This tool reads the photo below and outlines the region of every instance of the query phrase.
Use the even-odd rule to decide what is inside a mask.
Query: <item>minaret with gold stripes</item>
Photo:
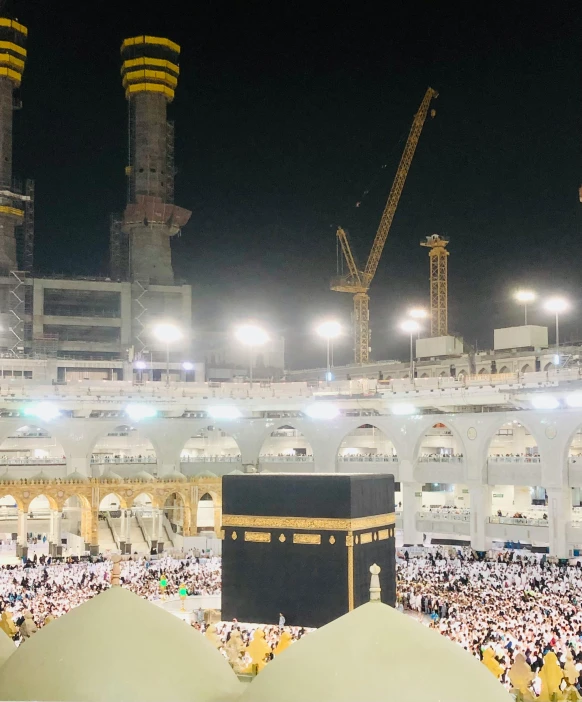
[[[14,192],[12,173],[12,158],[14,90],[20,86],[27,54],[25,46],[28,32],[26,27],[14,20],[0,17],[0,275],[6,275],[11,271],[18,270],[15,234],[15,228],[23,222],[24,214],[22,203],[22,196]]]
[[[171,258],[170,238],[179,232],[192,213],[173,204],[174,180],[173,151],[173,125],[167,122],[167,104],[173,100],[179,76],[179,45],[165,38],[149,36],[139,36],[124,40],[121,47],[123,87],[129,104],[129,130],[128,201],[123,217],[122,228],[129,238],[129,272],[131,280],[150,284],[172,285],[174,280]]]

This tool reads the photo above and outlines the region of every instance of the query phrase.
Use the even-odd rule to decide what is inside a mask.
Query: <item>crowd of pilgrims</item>
[[[420,619],[482,660],[488,648],[494,652],[494,664],[502,682],[510,687],[509,674],[517,655],[521,653],[535,675],[530,689],[538,695],[541,685],[538,674],[548,653],[555,653],[562,668],[570,660],[578,672],[577,688],[582,689],[582,567],[548,562],[546,556],[518,555],[510,551],[499,552],[491,559],[481,560],[468,550],[459,550],[451,554],[425,551],[413,559],[405,552],[397,564],[398,608],[418,613]]]
[[[42,626],[46,619],[60,616],[110,587],[111,561],[98,558],[97,562],[70,560],[63,563],[54,563],[42,556],[39,561],[29,561],[25,564],[0,566],[0,612],[10,612],[14,623],[19,626],[26,610],[30,611],[37,626]],[[163,596],[171,597],[178,594],[179,587],[183,582],[191,595],[206,595],[219,594],[221,587],[221,563],[219,558],[201,559],[192,555],[183,559],[164,557],[157,560],[124,560],[121,565],[121,585],[150,601],[161,597],[160,581],[163,574],[168,582]]]
[[[582,690],[582,566],[550,563],[545,556],[518,555],[511,551],[502,551],[483,561],[468,549],[437,550],[433,548],[419,550],[412,555],[402,550],[397,557],[397,606],[458,644],[481,660],[488,649],[494,653],[501,681],[509,687],[509,672],[519,652],[523,655],[534,674],[538,673],[548,652],[555,653],[560,664],[573,663],[579,673],[579,685]],[[110,586],[111,562],[106,560],[57,563],[42,558],[39,562],[0,567],[0,612],[10,612],[16,625],[20,623],[26,610],[30,611],[37,626],[42,626],[46,619],[62,615]],[[166,597],[176,596],[181,583],[185,584],[190,594],[219,595],[221,588],[221,562],[219,558],[199,558],[191,554],[181,559],[166,557],[155,560],[143,559],[122,561],[120,584],[146,599],[155,600],[161,597],[160,581],[163,574],[167,580]],[[258,626],[230,622],[217,624],[212,632],[217,644],[227,648],[233,632],[238,629],[243,646],[249,646]],[[296,627],[278,627],[276,613],[273,621],[261,627],[266,644],[275,652],[284,630],[291,642],[309,631]],[[207,629],[199,609],[191,624],[204,633]],[[533,679],[532,690],[539,691],[539,681]]]

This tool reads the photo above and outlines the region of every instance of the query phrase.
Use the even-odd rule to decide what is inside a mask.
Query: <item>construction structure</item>
[[[411,128],[381,220],[364,270],[359,269],[350,247],[346,232],[342,228],[338,228],[337,235],[348,269],[348,274],[334,279],[331,284],[331,290],[353,294],[354,298],[353,324],[354,332],[354,360],[356,364],[368,363],[370,351],[369,300],[368,292],[376,272],[409,170],[432,100],[438,97],[438,93],[429,87],[413,120]],[[431,117],[436,113],[432,109]]]
[[[421,246],[429,248],[430,274],[430,331],[431,337],[444,337],[448,335],[448,261],[449,251],[445,250],[450,240],[437,234],[427,236],[424,242],[420,242]]]
[[[180,46],[168,39],[150,36],[127,38],[121,45],[122,67],[122,82],[129,105],[129,161],[126,171],[128,179],[128,191],[127,204],[121,224],[121,230],[129,239],[129,276],[132,281],[158,285],[174,285],[174,278],[171,257],[170,238],[178,233],[190,218],[191,212],[173,204],[174,184],[174,131],[172,123],[168,123],[166,114],[167,104],[173,100],[178,81]]]

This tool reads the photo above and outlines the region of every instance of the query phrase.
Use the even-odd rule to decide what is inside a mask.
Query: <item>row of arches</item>
[[[32,425],[24,425],[0,443],[0,465],[58,465],[67,462],[63,448],[47,429]],[[134,426],[120,425],[97,440],[91,452],[91,462],[102,467],[115,463],[155,464],[159,460],[152,442]],[[342,439],[337,452],[337,460],[345,462],[363,460],[397,460],[397,451],[393,442],[384,431],[372,423],[364,423],[352,430]],[[241,451],[234,437],[219,426],[210,425],[197,431],[183,446],[180,456],[181,462],[240,461]],[[311,444],[302,432],[291,424],[284,424],[271,431],[259,451],[259,460],[265,462],[313,460],[314,454]],[[487,456],[492,459],[522,458],[533,461],[540,456],[536,440],[526,427],[517,420],[511,420],[499,427],[489,443]],[[429,428],[420,440],[417,456],[418,460],[448,461],[463,458],[463,447],[457,435],[446,423],[439,421]],[[575,434],[569,448],[569,457],[582,459],[582,427]]]

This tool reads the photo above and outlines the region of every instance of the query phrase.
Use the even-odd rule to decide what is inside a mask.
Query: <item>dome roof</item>
[[[511,702],[512,698],[486,667],[457,644],[381,602],[369,602],[303,638],[269,663],[243,693],[239,702],[336,702],[405,700],[409,702]]]
[[[244,475],[243,471],[242,471],[238,469],[235,469],[226,474],[229,475]]]
[[[17,649],[14,643],[8,635],[4,631],[0,630],[0,667]]]
[[[108,468],[100,477],[99,479],[103,481],[123,482],[122,476],[112,471]]]
[[[131,476],[131,480],[146,482],[154,481],[155,480],[154,476],[146,471],[141,471]]]
[[[31,481],[41,482],[46,482],[50,480],[50,478],[41,468],[41,471],[30,478]]]
[[[159,478],[163,481],[183,481],[187,480],[186,476],[178,471],[172,471],[165,474]]]
[[[9,482],[20,481],[22,478],[22,476],[7,470],[2,474],[0,476],[0,482]]]
[[[45,700],[97,702],[158,702],[165,699],[175,702],[229,702],[240,696],[240,684],[228,663],[204,636],[173,615],[121,587],[113,587],[59,618],[33,636],[11,656],[2,667],[0,679],[0,700]]]
[[[66,476],[66,477],[61,480],[64,482],[89,482],[89,478],[85,475],[77,471],[74,471]]]
[[[216,478],[217,476],[216,474],[208,470],[206,470],[199,473],[198,473],[196,477],[203,478]]]

